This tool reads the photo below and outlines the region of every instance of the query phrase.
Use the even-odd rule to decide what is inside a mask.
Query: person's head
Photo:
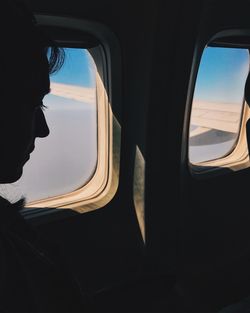
[[[249,72],[245,83],[245,87],[244,94],[245,100],[250,107],[250,72]]]
[[[0,23],[2,47],[0,51],[0,66],[2,79],[0,85],[0,183],[10,183],[16,181],[21,177],[23,168],[35,146],[35,137],[48,137],[49,131],[42,109],[42,102],[43,98],[50,90],[49,74],[59,69],[62,64],[63,55],[60,49],[55,47],[49,50],[49,57],[47,57],[49,47],[54,45],[37,26],[33,15],[21,4],[4,0],[6,2],[1,5],[1,14]]]

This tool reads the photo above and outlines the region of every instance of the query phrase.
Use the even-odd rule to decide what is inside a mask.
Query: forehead
[[[49,67],[48,62],[46,57],[41,55],[35,57],[31,55],[31,58],[25,57],[17,67],[16,72],[19,79],[20,87],[26,91],[44,93],[48,93],[50,86],[49,71]]]

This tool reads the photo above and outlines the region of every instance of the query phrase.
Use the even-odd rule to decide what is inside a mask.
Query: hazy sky
[[[249,53],[247,49],[225,48],[207,47],[203,53],[199,69],[195,88],[194,101],[201,100],[201,101],[231,104],[237,104],[239,109],[237,119],[240,124],[240,119],[243,100],[245,82],[249,69]],[[229,138],[227,133],[219,130],[215,131],[209,131],[193,138],[193,145],[189,144],[189,158],[193,163],[215,159],[221,157],[229,152],[237,139],[237,134],[230,140],[224,138]],[[210,118],[216,119],[216,111],[210,111]],[[230,112],[225,112],[224,120],[228,117],[230,122]],[[192,125],[192,117],[191,119],[191,130],[194,130],[197,126]],[[218,121],[221,117],[221,112],[218,110]],[[209,141],[210,141],[210,144],[201,144]],[[218,138],[222,141],[218,143]],[[196,145],[194,143],[196,139]]]
[[[35,142],[35,150],[31,155],[30,159],[25,166],[23,175],[19,182],[19,186],[22,190],[28,201],[41,199],[66,193],[74,190],[85,184],[91,177],[95,170],[97,159],[97,114],[95,101],[86,102],[73,100],[70,96],[66,98],[49,94],[44,98],[44,104],[48,107],[45,111],[45,115],[50,131],[50,135],[46,138],[37,138]],[[95,94],[95,69],[93,61],[86,49],[65,49],[66,57],[63,67],[58,73],[51,76],[51,82],[78,86],[87,87],[86,92]]]

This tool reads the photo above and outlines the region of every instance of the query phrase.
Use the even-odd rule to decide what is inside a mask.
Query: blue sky
[[[221,48],[209,47],[205,49],[202,57],[197,78],[194,97],[197,100],[232,103],[237,103],[242,102],[243,97],[244,85],[247,74],[249,70],[249,54],[247,49],[227,48]]]
[[[93,63],[89,54],[86,49],[65,48],[65,62],[63,66],[58,73],[51,75],[51,82],[54,82],[67,84],[76,85],[84,87],[91,87],[95,84],[95,79],[93,76]]]

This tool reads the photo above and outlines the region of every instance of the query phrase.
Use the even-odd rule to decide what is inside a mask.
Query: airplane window
[[[239,135],[242,112],[244,102],[243,98],[245,81],[249,70],[249,53],[248,49],[239,48],[207,47],[203,53],[196,82],[193,100],[189,133],[189,161],[194,164],[201,162],[209,161],[224,157],[233,151]]]
[[[46,138],[36,138],[36,148],[32,154],[31,158],[24,168],[24,172],[19,184],[28,202],[47,198],[64,194],[75,190],[85,185],[91,178],[95,172],[97,161],[97,115],[96,92],[96,66],[88,50],[76,48],[65,48],[65,62],[62,69],[58,73],[51,75],[51,93],[44,98],[44,105],[48,108],[44,111],[51,134]]]

